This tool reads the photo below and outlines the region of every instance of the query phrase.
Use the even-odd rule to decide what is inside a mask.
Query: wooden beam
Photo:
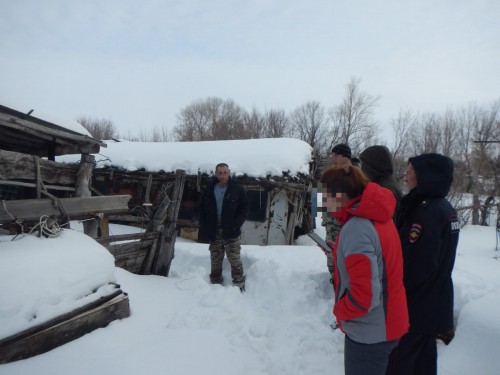
[[[56,201],[49,199],[6,200],[0,201],[0,223],[3,224],[12,222],[18,219],[29,221],[37,221],[42,215],[53,216],[58,218],[63,216],[60,210],[55,207],[54,202],[60,202],[65,211],[71,219],[92,218],[96,213],[112,214],[128,212],[128,202],[130,199],[130,195],[118,195],[116,196],[106,196],[82,198],[62,198]]]
[[[36,184],[34,183],[28,183],[16,181],[12,181],[0,180],[0,185],[20,186],[36,188]],[[76,188],[72,187],[63,186],[49,185],[44,185],[47,190],[56,190],[74,192]]]
[[[31,357],[48,351],[59,346],[76,339],[96,329],[107,326],[111,321],[128,317],[130,314],[130,310],[128,296],[118,289],[116,292],[77,309],[19,333],[0,340],[0,363],[8,363],[14,361]]]

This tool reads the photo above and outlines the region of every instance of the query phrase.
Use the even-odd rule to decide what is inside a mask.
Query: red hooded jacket
[[[333,312],[337,319],[340,328],[354,341],[369,344],[398,339],[408,331],[409,323],[406,296],[403,284],[403,263],[400,239],[392,219],[396,202],[391,191],[371,182],[366,187],[361,196],[351,200],[341,211],[333,214],[343,225],[333,249],[334,265],[335,303]]]

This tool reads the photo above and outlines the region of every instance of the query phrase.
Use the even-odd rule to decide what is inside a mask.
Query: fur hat
[[[351,157],[351,148],[346,144],[336,144],[332,149],[332,153],[334,153],[340,155],[341,155],[350,159]]]

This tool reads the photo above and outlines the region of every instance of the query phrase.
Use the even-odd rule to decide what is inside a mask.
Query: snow
[[[65,230],[56,238],[38,238],[32,235],[16,237],[0,234],[0,339],[48,320],[87,303],[114,288],[113,283],[118,283],[130,298],[131,316],[36,357],[0,366],[0,374],[104,374],[171,373],[179,375],[202,372],[206,375],[231,374],[343,374],[343,333],[332,329],[333,293],[323,252],[306,236],[300,237],[294,246],[242,246],[242,259],[247,277],[247,290],[244,294],[230,285],[212,285],[209,281],[210,264],[208,246],[178,238],[169,277],[135,275],[114,266],[113,258],[104,247],[84,235],[81,223],[71,222],[72,230]],[[500,304],[500,263],[495,257],[495,228],[467,226],[462,230],[454,273],[456,304],[457,333],[451,345],[439,345],[439,373],[447,375],[462,373],[497,374],[500,368],[497,344],[500,333],[500,322],[496,318]],[[210,173],[220,161],[227,163],[234,175],[244,174],[255,177],[308,174],[312,149],[306,142],[292,139],[261,139],[253,140],[183,143],[112,142],[96,156],[97,166],[112,165],[130,170],[167,171],[184,168],[188,174]],[[112,234],[131,232],[134,228],[111,225]],[[59,162],[79,161],[70,155],[56,158]],[[231,280],[227,258],[224,268],[224,279]],[[324,229],[317,223],[316,232],[324,238]]]
[[[211,173],[217,164],[222,162],[228,164],[232,174],[237,176],[245,174],[251,177],[282,176],[283,171],[293,176],[300,174],[309,175],[309,164],[312,160],[312,149],[310,145],[298,139],[282,138],[263,139],[195,142],[132,142],[128,141],[114,142],[107,141],[107,148],[101,150],[101,154],[96,155],[97,167],[110,166],[120,167],[130,171],[141,169],[148,171],[174,171],[178,169],[184,169],[187,174]],[[65,155],[55,158],[60,162],[72,163],[79,161],[78,155]]]
[[[81,233],[81,225],[72,224],[73,230],[65,230],[56,238],[38,238],[28,235],[10,242],[13,236],[0,235],[0,337],[33,324],[28,317],[35,315],[37,321],[79,305],[86,294],[98,285],[116,281],[130,297],[131,315],[44,354],[21,361],[0,365],[0,374],[107,374],[170,373],[178,375],[202,373],[206,375],[233,374],[343,374],[343,334],[338,330],[331,330],[333,297],[324,254],[306,237],[300,237],[294,246],[242,246],[242,259],[247,277],[247,293],[229,285],[211,285],[208,277],[210,266],[208,246],[178,238],[169,278],[136,275],[112,266],[112,260],[105,249]],[[497,374],[500,369],[500,357],[498,353],[500,293],[499,259],[495,259],[495,227],[466,226],[462,229],[453,277],[455,285],[457,329],[455,339],[447,346],[439,344],[439,374]],[[230,280],[229,265],[225,259],[224,278]],[[124,227],[112,225],[113,234],[123,233]],[[324,236],[324,229],[318,225],[317,234]]]
[[[93,301],[108,293],[113,287],[108,284],[116,281],[114,269],[114,258],[110,253],[95,245],[95,241],[79,232],[69,230],[61,232],[58,240],[47,240],[43,237],[39,238],[33,235],[26,235],[13,241],[11,236],[0,236],[0,278],[2,287],[0,289],[0,339],[39,324]],[[97,293],[91,294],[93,289],[98,289]],[[78,246],[71,246],[70,243],[78,243]]]

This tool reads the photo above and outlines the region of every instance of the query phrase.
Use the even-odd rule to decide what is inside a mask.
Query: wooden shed
[[[91,197],[90,188],[94,158],[93,154],[98,153],[106,144],[85,134],[68,128],[33,116],[31,110],[26,113],[0,105],[0,236],[7,236],[13,232],[23,232],[43,217],[51,218],[54,222],[70,219],[93,217],[97,213],[119,213],[127,210],[128,196],[106,197]],[[29,357],[49,350],[81,336],[97,328],[106,326],[111,321],[130,316],[128,295],[118,288],[109,295],[100,298],[90,304],[68,312],[42,324],[7,337],[0,337],[0,364]],[[72,166],[56,162],[54,157],[68,154],[75,154],[79,156],[79,163]],[[96,234],[97,225],[86,226],[86,233]],[[44,268],[40,268],[41,278]]]
[[[282,245],[291,244],[297,236],[309,232],[313,224],[310,196],[314,174],[314,164],[310,146],[305,142],[294,139],[256,139],[249,140],[201,142],[165,143],[130,142],[109,142],[106,150],[96,157],[96,166],[94,170],[92,186],[96,194],[104,195],[115,194],[128,194],[132,196],[129,203],[130,215],[110,216],[114,220],[145,225],[149,219],[151,205],[156,205],[161,192],[173,182],[175,168],[186,170],[186,177],[177,222],[177,231],[181,237],[204,242],[198,235],[198,203],[201,193],[210,180],[215,165],[219,162],[227,162],[235,179],[245,188],[249,201],[250,211],[242,230],[242,243],[256,245]],[[71,162],[71,158],[65,158],[66,162]]]

